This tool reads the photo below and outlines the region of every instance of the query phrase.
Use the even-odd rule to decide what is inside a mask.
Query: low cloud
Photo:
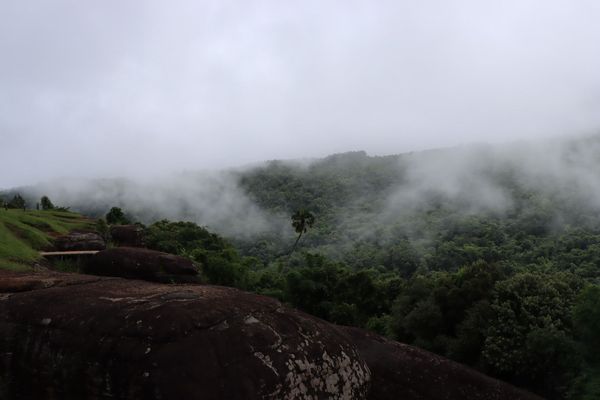
[[[90,4],[64,0],[34,2],[5,1],[0,3],[0,156],[0,187],[20,186],[64,176],[91,178],[123,176],[139,179],[177,171],[231,167],[264,160],[312,157],[360,149],[372,154],[387,154],[477,142],[495,142],[593,133],[600,128],[600,3],[596,0],[548,0],[485,2],[476,0],[434,1],[377,1],[307,0],[298,2],[221,0],[163,2],[156,0],[124,2],[101,1]],[[491,192],[488,207],[500,195]],[[478,193],[484,198],[492,187]]]
[[[597,136],[578,139],[556,138],[543,141],[523,141],[502,145],[478,145],[416,153],[401,158],[399,170],[404,176],[404,182],[388,200],[388,212],[392,213],[407,210],[430,207],[434,204],[445,204],[467,213],[488,212],[504,213],[511,210],[524,193],[535,193],[548,199],[561,199],[569,203],[600,210],[600,141]]]
[[[244,238],[266,232],[280,232],[284,222],[282,216],[274,215],[260,209],[237,184],[236,175],[232,172],[199,172],[168,175],[151,182],[134,181],[129,179],[75,180],[52,181],[27,190],[29,196],[36,197],[47,194],[55,204],[71,206],[75,209],[91,214],[100,216],[105,214],[111,206],[120,206],[135,219],[145,223],[150,223],[160,219],[181,220],[195,222],[223,235]]]

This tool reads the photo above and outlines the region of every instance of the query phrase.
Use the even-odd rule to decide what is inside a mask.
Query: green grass
[[[28,270],[31,264],[39,258],[39,251],[51,246],[54,237],[76,229],[94,229],[94,221],[85,218],[78,214],[70,212],[8,210],[0,209],[0,269],[21,270]]]

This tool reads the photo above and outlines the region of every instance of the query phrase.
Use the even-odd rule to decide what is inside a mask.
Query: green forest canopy
[[[597,149],[597,137],[594,142],[584,141],[561,153],[557,168],[525,166],[509,158],[499,158],[485,148],[470,153],[466,162],[459,150],[444,150],[395,156],[369,157],[363,152],[337,154],[305,165],[276,161],[233,174],[238,185],[267,214],[286,223],[256,235],[223,237],[191,222],[158,221],[148,227],[149,246],[189,257],[201,264],[206,282],[233,286],[278,298],[309,313],[336,323],[366,327],[396,339],[428,349],[551,398],[592,398],[600,383],[598,352],[598,295],[600,280],[600,201],[595,197],[600,159],[584,149]],[[314,222],[290,257],[289,252],[298,236],[289,222],[292,215],[301,208],[314,215]],[[134,219],[149,220],[135,210],[126,209]],[[178,208],[177,193],[173,193],[172,207]]]
[[[156,238],[159,232],[176,231],[178,239],[151,240],[152,246],[192,257],[203,265],[208,281],[237,287],[276,297],[310,313],[336,323],[366,327],[401,341],[425,348],[551,398],[580,398],[598,377],[592,373],[597,364],[598,318],[593,313],[600,275],[600,225],[597,215],[591,207],[583,207],[577,198],[531,190],[516,181],[503,181],[513,198],[512,207],[500,211],[496,209],[467,210],[456,200],[433,195],[414,206],[383,218],[379,216],[387,198],[402,182],[394,157],[369,157],[362,153],[352,153],[329,158],[303,169],[276,162],[240,175],[240,182],[257,203],[266,210],[291,214],[295,209],[304,208],[315,213],[315,223],[290,259],[287,252],[294,238],[273,233],[258,238],[225,240],[189,223],[160,222],[150,227],[151,237]],[[195,230],[203,233],[190,242]]]

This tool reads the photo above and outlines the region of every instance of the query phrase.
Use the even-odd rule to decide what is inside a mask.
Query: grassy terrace
[[[51,246],[54,237],[76,229],[93,229],[94,221],[72,212],[54,211],[38,211],[8,210],[0,209],[0,269],[25,270],[30,269],[31,264],[39,258],[39,251]]]

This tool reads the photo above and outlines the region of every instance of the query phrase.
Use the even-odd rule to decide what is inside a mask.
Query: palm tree
[[[308,229],[314,224],[315,219],[314,215],[310,212],[304,209],[300,209],[293,214],[291,218],[292,222],[295,232],[299,234],[298,238],[296,240],[290,253],[290,255],[293,253],[303,233],[306,233]]]

